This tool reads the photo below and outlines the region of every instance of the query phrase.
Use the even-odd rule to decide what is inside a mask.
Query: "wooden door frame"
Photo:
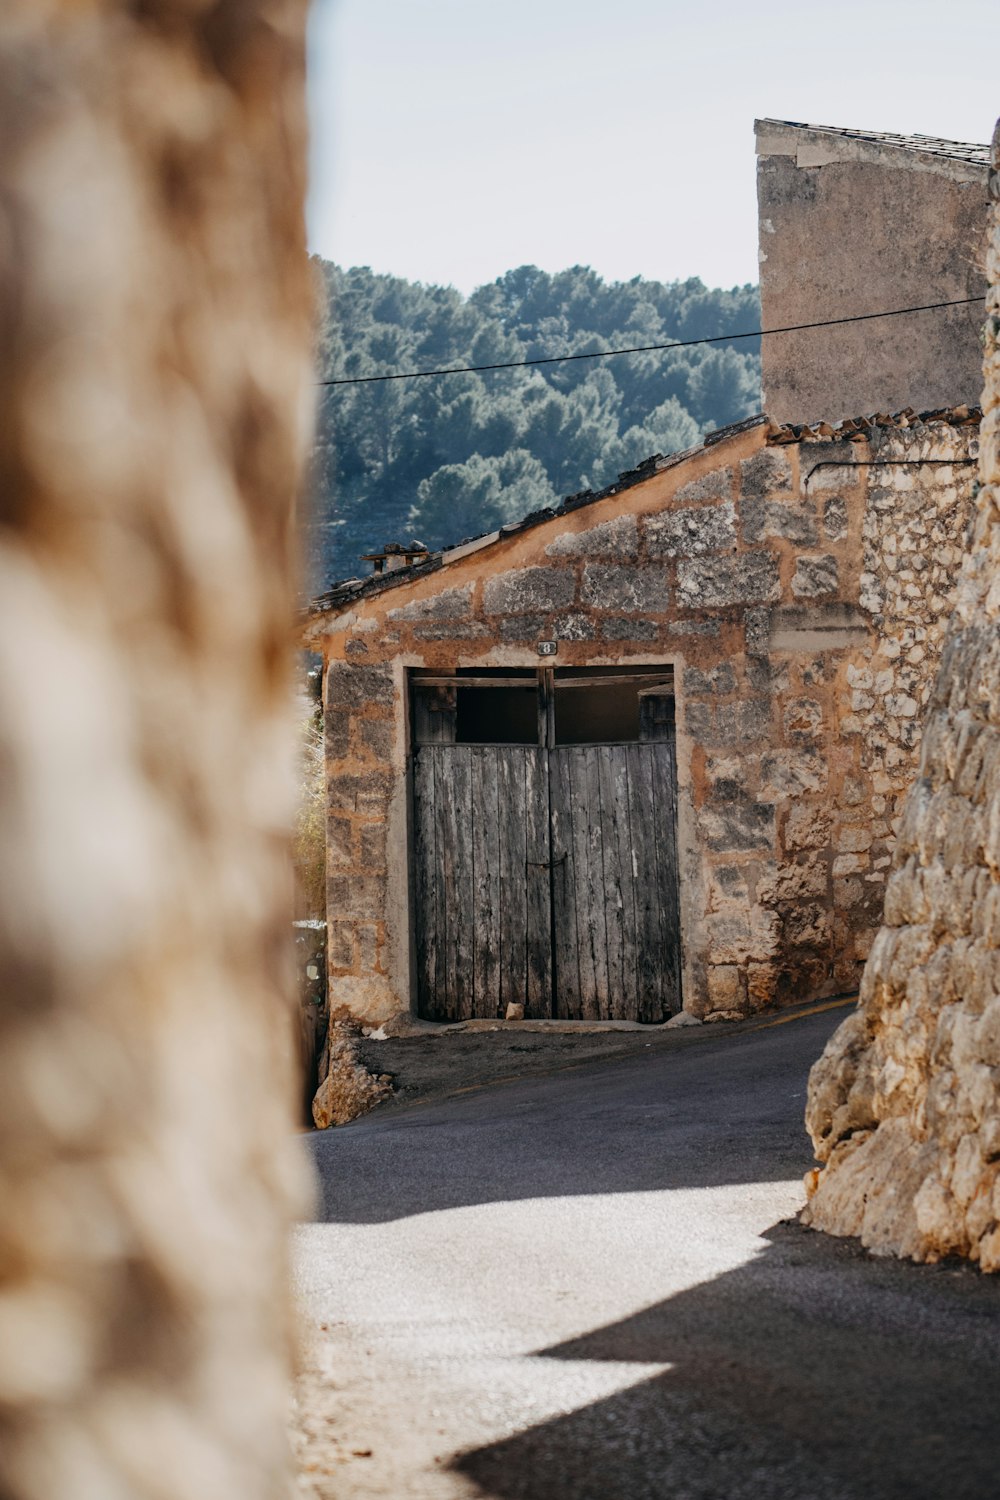
[[[640,657],[630,657],[627,663],[603,661],[568,662],[561,665],[584,671],[598,669],[612,677],[621,665],[651,672],[668,668],[673,678],[672,694],[675,706],[674,738],[679,927],[678,971],[681,1010],[697,988],[696,959],[691,941],[702,927],[704,914],[695,899],[701,885],[700,858],[691,859],[691,851],[697,851],[696,820],[690,796],[691,741],[685,729],[686,707],[683,685],[683,659],[673,655],[645,653]],[[406,945],[408,966],[403,992],[408,994],[410,1015],[418,1018],[418,974],[416,958],[417,913],[416,908],[415,861],[414,780],[413,691],[420,681],[436,675],[452,679],[459,668],[472,672],[477,663],[458,660],[454,668],[434,669],[411,657],[403,660],[399,710],[403,716],[403,735],[405,795],[405,847],[402,851],[407,877]],[[509,667],[513,673],[555,671],[554,666],[541,667],[536,656],[513,650],[498,657],[492,653],[484,665],[493,671]],[[548,692],[546,706],[546,748],[550,748],[555,737],[549,724],[554,711],[554,692]],[[562,1021],[565,1026],[586,1026],[588,1022]]]

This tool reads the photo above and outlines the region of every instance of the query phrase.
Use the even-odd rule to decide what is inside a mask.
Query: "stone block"
[[[386,870],[387,826],[383,820],[360,824],[359,839],[359,866],[366,871],[382,871]]]
[[[635,558],[638,553],[638,526],[635,516],[622,515],[581,532],[565,532],[556,537],[545,549],[547,557],[605,556],[625,560]]]
[[[692,666],[685,666],[683,673],[684,692],[689,696],[707,696],[728,695],[736,690],[736,680],[732,666],[726,661],[712,668],[704,671]]]
[[[720,801],[744,795],[748,779],[754,772],[753,757],[741,755],[721,756],[710,755],[705,760],[705,776],[707,784],[711,788],[713,800]]]
[[[824,948],[829,945],[832,934],[832,920],[828,911],[819,905],[794,907],[784,913],[783,924],[783,941],[790,947]]]
[[[604,620],[601,624],[601,635],[605,640],[646,642],[658,639],[659,631],[656,623],[642,618],[619,617]]]
[[[368,643],[361,639],[349,639],[345,645],[345,656],[350,660],[355,660],[368,657],[370,653]]]
[[[384,930],[381,924],[358,924],[356,931],[358,943],[359,964],[362,973],[381,972],[383,967],[381,961],[383,941],[382,935]]]
[[[523,644],[527,643],[534,644],[537,640],[547,638],[554,634],[551,616],[539,614],[527,614],[503,618],[499,621],[498,632],[500,639],[506,643]]]
[[[864,852],[871,848],[873,841],[873,837],[870,827],[866,825],[844,825],[837,830],[834,839],[834,847],[838,852],[855,853]]]
[[[356,864],[356,848],[354,826],[350,819],[329,814],[326,824],[326,837],[327,865],[328,869],[351,868]]]
[[[758,607],[746,610],[744,623],[747,654],[757,657],[768,655],[769,646],[771,611]]]
[[[336,761],[345,758],[349,754],[351,726],[351,716],[339,707],[328,706],[324,714],[324,754],[327,761]]]
[[[385,874],[345,875],[334,875],[327,881],[328,911],[335,917],[351,917],[375,921],[384,921],[387,885]]]
[[[714,802],[702,808],[699,818],[699,824],[708,848],[716,852],[737,852],[773,848],[775,839],[775,810],[773,805],[744,796],[725,803]]]
[[[430,622],[417,624],[413,628],[413,634],[416,639],[434,641],[454,639],[475,639],[484,637],[489,633],[484,625],[475,621],[457,621],[455,622]]]
[[[753,962],[748,964],[746,974],[748,1008],[755,1012],[769,1007],[775,1003],[778,994],[780,971],[774,964],[765,962]]]
[[[768,649],[773,652],[819,653],[845,650],[866,645],[871,638],[867,618],[857,609],[846,603],[829,603],[814,606],[798,605],[784,606],[771,612],[768,642]]]
[[[710,744],[714,742],[715,709],[710,702],[699,701],[689,702],[684,701],[683,710],[683,723],[686,733],[699,744]]]
[[[647,551],[651,557],[696,558],[711,554],[733,553],[736,546],[736,528],[735,509],[732,502],[720,505],[686,509],[671,509],[645,519],[644,529]]]
[[[360,739],[362,747],[372,758],[387,762],[391,760],[394,746],[395,727],[391,719],[364,718],[359,721]]]
[[[391,666],[383,664],[363,664],[333,661],[328,670],[326,700],[328,712],[362,709],[372,704],[391,705],[394,700],[395,688]]]
[[[758,604],[776,601],[780,596],[780,579],[777,558],[769,552],[757,551],[731,557],[717,557],[701,560],[686,560],[678,563],[678,603],[685,608],[708,608]]]
[[[666,570],[659,566],[629,566],[610,564],[588,564],[584,570],[582,590],[583,603],[593,608],[621,613],[633,612],[647,614],[658,614],[667,610],[671,601]]]
[[[748,543],[758,543],[770,538],[786,540],[798,545],[813,546],[818,540],[818,530],[813,507],[807,503],[787,503],[753,497],[746,500],[742,508],[742,521],[744,537]]]
[[[848,532],[848,517],[846,503],[842,496],[832,496],[824,502],[823,511],[823,529],[827,538],[832,541],[838,541],[844,539]]]
[[[827,763],[816,750],[780,750],[764,754],[761,761],[762,793],[780,799],[798,797],[807,793],[820,791],[827,785],[829,773]]]
[[[355,964],[354,923],[331,921],[328,926],[327,937],[327,951],[328,963],[332,969],[353,970]]]
[[[749,899],[749,894],[745,871],[738,865],[722,865],[712,871],[710,897],[711,910],[721,910],[726,903],[733,902],[747,904]]]
[[[673,505],[680,506],[732,498],[734,476],[732,468],[726,467],[713,470],[696,480],[690,482],[679,489],[673,499]]]
[[[783,725],[786,739],[793,743],[811,742],[819,735],[823,722],[822,706],[815,699],[799,698],[792,701],[785,706],[783,714]]]
[[[719,621],[712,619],[707,620],[686,620],[669,622],[666,628],[669,635],[676,637],[717,637],[719,633]]]
[[[472,583],[460,588],[448,588],[427,598],[417,600],[388,611],[387,619],[398,623],[407,622],[461,620],[469,617],[472,605]]]
[[[792,468],[786,455],[780,448],[766,447],[740,464],[740,482],[741,496],[745,499],[749,497],[765,498],[780,492],[789,492],[793,484]]]
[[[837,562],[835,557],[828,554],[817,557],[801,557],[796,560],[796,566],[791,585],[792,592],[796,597],[805,598],[818,597],[836,592],[839,585]]]
[[[868,869],[868,861],[865,856],[855,853],[838,854],[833,860],[832,871],[834,877],[862,873]]]
[[[332,774],[328,779],[328,802],[331,810],[347,812],[373,812],[384,813],[388,806],[392,793],[394,777],[390,770],[374,770]]]
[[[594,621],[587,615],[575,613],[563,616],[554,626],[553,631],[555,639],[570,641],[587,640],[592,639],[597,635]]]
[[[741,1009],[744,1002],[744,987],[742,975],[737,964],[710,964],[707,971],[707,990],[710,1008],[716,1010]]]
[[[832,826],[832,814],[827,806],[798,802],[792,808],[785,819],[783,831],[783,842],[788,851],[822,848],[828,845]]]
[[[771,738],[771,700],[766,698],[747,698],[737,702],[720,704],[716,710],[712,743],[719,745],[736,745],[757,746]]]
[[[786,863],[767,866],[756,881],[756,901],[765,906],[776,906],[792,902],[823,897],[827,892],[828,874],[826,864],[815,855],[801,863]]]
[[[746,909],[730,908],[721,912],[710,914],[705,921],[708,938],[708,952],[711,964],[709,977],[713,968],[734,966],[745,958],[750,941],[749,915]]]
[[[489,579],[483,588],[483,610],[489,614],[523,614],[535,612],[545,613],[571,605],[575,597],[575,578],[569,568],[536,566],[504,573]]]

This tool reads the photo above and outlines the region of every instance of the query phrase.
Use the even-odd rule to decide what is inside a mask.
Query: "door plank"
[[[660,918],[660,900],[656,849],[657,833],[653,787],[653,757],[644,746],[631,745],[627,747],[629,781],[629,795],[636,916],[636,1019],[655,1021],[663,1020],[664,970],[666,956]]]
[[[449,893],[448,931],[449,941],[449,994],[456,1019],[471,1019],[474,1014],[474,950],[473,946],[475,881],[473,857],[472,749],[456,748],[450,752],[452,767],[452,823],[454,843],[454,860],[452,884]]]
[[[576,813],[581,825],[586,859],[584,897],[580,909],[585,913],[583,943],[589,956],[593,987],[585,1002],[588,1018],[609,1019],[608,945],[606,916],[607,906],[604,880],[599,751],[590,747],[581,747],[578,751],[581,772]]]
[[[434,792],[436,867],[436,916],[439,959],[436,986],[435,1019],[451,1021],[458,1019],[455,1008],[457,975],[453,931],[455,919],[455,864],[456,830],[455,803],[453,791],[455,760],[455,751],[450,749],[446,752],[436,751]]]
[[[614,1019],[637,1019],[636,984],[636,927],[632,845],[630,827],[626,746],[603,746],[599,751],[601,798],[601,820],[608,943],[609,1008]]]
[[[581,1019],[580,960],[577,919],[577,876],[574,843],[572,751],[555,749],[550,756],[550,801],[553,919],[553,956],[554,976],[553,1015],[565,1019]]]
[[[623,883],[625,876],[621,864],[616,822],[613,752],[612,746],[601,746],[595,750],[600,792],[600,848],[603,876],[604,908],[607,954],[607,1016],[617,1018],[622,1015],[625,1004],[625,974],[626,960],[624,930],[624,903]]]
[[[663,1008],[673,1013],[681,1008],[679,900],[679,877],[676,832],[676,773],[675,746],[672,741],[664,741],[648,747],[653,760],[657,867],[657,882],[660,923],[662,936],[663,985]]]
[[[472,750],[471,767],[472,848],[474,882],[474,906],[472,918],[474,1015],[483,1018],[496,1017],[500,1012],[500,830],[497,775],[497,751],[492,747],[480,747]]]
[[[509,1003],[525,1004],[527,990],[526,957],[527,912],[524,753],[521,747],[499,747],[497,752],[498,809],[500,838],[500,1014]]]
[[[417,976],[418,1014],[430,1017],[434,1012],[437,957],[435,897],[436,860],[434,830],[434,757],[429,753],[418,751],[414,761],[413,799],[414,817],[414,909]]]
[[[527,748],[523,751],[525,771],[526,939],[526,1015],[535,1018],[551,1018],[552,1012],[551,852],[547,753],[544,749]]]

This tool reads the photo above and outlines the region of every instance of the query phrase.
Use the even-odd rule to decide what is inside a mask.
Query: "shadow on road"
[[[309,1137],[322,1188],[316,1222],[381,1223],[411,1215],[471,1205],[552,1196],[649,1191],[799,1179],[813,1157],[802,1122],[808,1068],[843,1015],[835,1011],[742,1037],[720,1037],[707,1047],[638,1058],[490,1090],[393,1115],[369,1117],[343,1129]]]
[[[604,1400],[457,1459],[452,1466],[495,1500],[732,1500],[972,1500],[993,1500],[1000,1491],[1000,1285],[966,1266],[923,1267],[870,1259],[852,1242],[831,1240],[788,1223],[768,1231],[769,1248],[750,1263],[620,1322],[539,1354],[542,1358],[670,1364],[669,1371]]]

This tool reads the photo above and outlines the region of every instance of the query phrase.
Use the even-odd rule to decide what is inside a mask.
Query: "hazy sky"
[[[805,0],[715,0],[710,5],[668,0],[314,0],[310,55],[312,132],[311,248],[328,258],[426,281],[450,283],[465,291],[525,262],[551,271],[586,263],[609,279],[702,277],[710,285],[733,285],[757,278],[753,119],[760,116],[988,141],[1000,108],[1000,2],[969,0],[953,10],[936,0],[847,0],[821,5]]]

